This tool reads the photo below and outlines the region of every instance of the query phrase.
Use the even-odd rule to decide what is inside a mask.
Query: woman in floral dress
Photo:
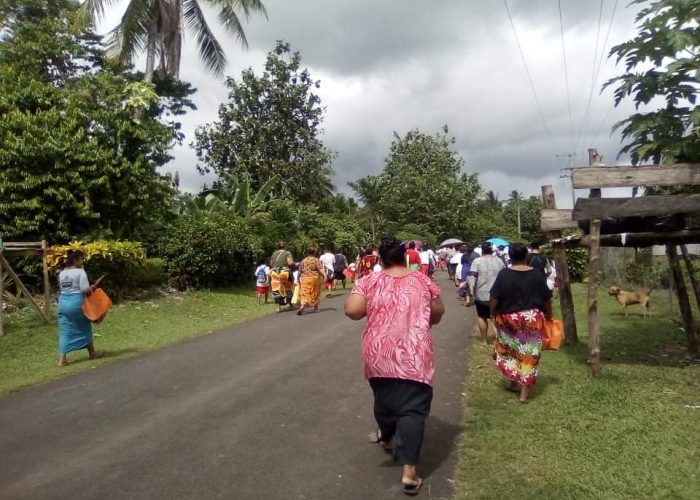
[[[405,494],[416,495],[423,483],[416,470],[423,439],[425,424],[430,408],[433,393],[434,359],[431,326],[439,322],[445,310],[441,300],[439,287],[426,275],[406,269],[406,245],[395,239],[385,239],[379,251],[384,270],[366,276],[357,282],[345,305],[345,313],[350,319],[359,320],[367,316],[367,323],[362,342],[362,356],[365,375],[374,393],[374,414],[379,428],[375,440],[387,451],[393,453],[394,459],[403,466],[402,484]]]
[[[494,357],[498,368],[509,381],[509,389],[520,392],[520,402],[527,402],[530,388],[536,381],[541,351],[542,339],[545,317],[551,317],[552,311],[551,292],[547,286],[546,278],[542,272],[526,265],[527,246],[517,243],[510,246],[509,253],[512,264],[511,268],[506,268],[500,271],[491,289],[490,311],[496,327],[496,337]]]
[[[314,248],[310,248],[306,258],[301,262],[300,269],[300,298],[301,306],[297,314],[302,315],[306,307],[312,307],[317,313],[320,302],[320,287],[323,279],[322,266],[321,262],[317,257],[317,250]]]

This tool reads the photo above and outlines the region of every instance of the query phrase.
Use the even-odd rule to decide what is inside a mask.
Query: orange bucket
[[[545,319],[545,320],[542,338],[542,350],[558,350],[561,346],[563,334],[563,325],[561,320],[555,319]]]
[[[84,314],[88,320],[94,323],[100,323],[105,317],[112,306],[112,302],[108,295],[100,288],[96,288],[90,295],[86,296],[82,308]]]

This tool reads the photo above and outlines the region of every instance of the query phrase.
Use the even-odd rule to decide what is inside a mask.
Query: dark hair
[[[493,253],[493,246],[491,242],[485,242],[481,244],[482,254],[484,255],[488,255]]]
[[[285,241],[281,240],[279,241],[278,241],[276,245],[278,250],[281,250],[286,249],[287,245],[287,244]]]
[[[74,266],[78,260],[82,259],[84,258],[84,254],[79,250],[69,250],[67,253],[65,266]]]
[[[414,249],[416,248],[416,244],[415,241],[410,241],[408,245],[409,250],[410,249]]]
[[[309,247],[307,251],[307,255],[312,256],[317,256],[317,249],[314,247]]]
[[[379,251],[380,257],[385,268],[388,268],[396,266],[405,267],[405,256],[406,248],[404,243],[392,237],[388,237],[383,239],[380,244]]]
[[[527,259],[528,249],[524,244],[520,243],[514,243],[509,246],[509,257],[513,263],[519,262],[523,262]]]
[[[534,241],[530,244],[530,248],[533,250],[538,250],[540,247],[539,243]]]
[[[269,265],[269,261],[265,258],[260,258],[258,261],[258,266],[263,265]]]
[[[458,250],[461,253],[466,253],[468,249],[465,245],[461,245]]]

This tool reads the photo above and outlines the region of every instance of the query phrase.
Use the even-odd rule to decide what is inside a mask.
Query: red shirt
[[[420,264],[420,257],[419,252],[414,249],[408,249],[406,250],[406,254],[408,257],[408,261],[409,265],[412,264]]]

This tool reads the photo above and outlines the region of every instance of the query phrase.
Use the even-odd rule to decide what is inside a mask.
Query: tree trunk
[[[156,12],[154,12],[153,16],[147,37],[146,60],[146,68],[144,78],[145,82],[152,82],[154,73],[157,48],[157,39],[158,35],[157,31],[158,23],[158,17]]]
[[[691,283],[698,308],[700,309],[700,285],[698,282],[694,267],[685,244],[680,245],[683,258],[685,262],[688,273]]]
[[[675,286],[677,293],[684,328],[686,332],[687,341],[689,354],[693,357],[697,356],[698,352],[698,339],[687,289],[681,269],[675,245],[671,243],[666,244],[666,251]]]

